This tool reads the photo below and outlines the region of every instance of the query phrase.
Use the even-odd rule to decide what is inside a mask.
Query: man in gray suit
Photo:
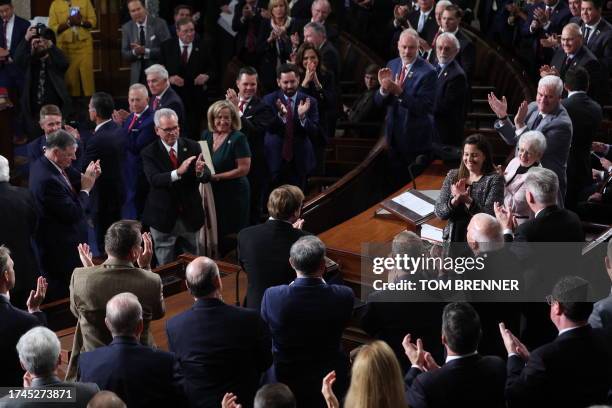
[[[608,330],[612,329],[612,290],[611,293],[606,297],[598,301],[594,305],[593,310],[588,320],[590,325],[595,328],[603,328]],[[612,240],[608,242],[607,250],[607,254],[605,258],[605,266],[607,273],[612,281]]]
[[[563,87],[563,81],[558,76],[548,75],[539,80],[536,101],[529,103],[523,100],[514,118],[514,124],[510,121],[507,111],[507,102],[505,96],[500,100],[492,92],[488,97],[489,105],[498,118],[493,126],[508,145],[516,145],[521,135],[526,131],[538,130],[546,137],[547,147],[541,161],[542,166],[556,172],[559,180],[560,205],[563,205],[567,184],[566,171],[572,137],[572,122],[566,110],[560,103]]]
[[[158,62],[161,54],[160,49],[161,43],[170,37],[167,25],[164,21],[153,16],[149,15],[143,0],[129,0],[127,6],[130,14],[131,20],[122,26],[122,46],[121,51],[123,59],[131,62],[131,69],[130,84],[139,83],[146,83],[146,79],[144,75],[144,70],[150,66]]]
[[[85,408],[93,396],[99,391],[99,387],[93,383],[78,383],[61,381],[56,374],[60,361],[60,355],[61,347],[60,342],[56,334],[47,328],[43,327],[36,327],[23,334],[16,346],[21,364],[26,371],[23,383],[24,388],[40,389],[47,388],[56,390],[61,395],[53,396],[58,402],[45,402],[22,398],[11,398],[7,396],[0,400],[0,406],[10,408],[35,407],[40,408],[44,407],[67,406],[79,408]],[[68,400],[68,391],[70,391],[71,400]]]

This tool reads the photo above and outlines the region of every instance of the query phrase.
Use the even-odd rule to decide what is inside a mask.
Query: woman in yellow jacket
[[[69,66],[65,76],[66,85],[71,96],[91,96],[95,91],[93,68],[93,40],[90,30],[96,26],[97,20],[95,12],[90,0],[54,0],[50,7],[48,25],[57,35],[57,45],[66,55],[69,61]]]

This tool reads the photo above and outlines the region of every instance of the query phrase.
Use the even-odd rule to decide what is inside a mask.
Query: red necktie
[[[293,136],[294,128],[293,115],[292,102],[293,102],[291,98],[287,98],[286,105],[287,112],[286,119],[286,127],[284,140],[282,148],[282,158],[288,162],[292,160],[293,156]]]
[[[170,161],[173,167],[173,169],[177,169],[178,167],[178,162],[176,154],[174,150],[174,148],[170,148],[169,155]]]
[[[153,110],[157,110],[157,107],[158,109],[160,99],[157,95],[153,101],[153,105],[152,106]]]
[[[183,50],[181,56],[181,61],[183,65],[186,65],[188,61],[188,45],[183,45]]]
[[[400,87],[401,85],[402,87],[405,79],[406,70],[407,66],[402,66],[400,75],[399,80]]]
[[[246,99],[244,99],[239,102],[238,110],[239,108],[240,112],[244,113],[244,111],[243,111],[246,104]]]
[[[133,117],[128,127],[128,131],[132,131],[131,130],[138,118],[139,117],[135,114],[133,114]]]

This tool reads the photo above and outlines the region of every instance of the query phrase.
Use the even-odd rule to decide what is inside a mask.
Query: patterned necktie
[[[138,115],[134,114],[133,113],[133,117],[128,127],[128,131],[131,131],[138,118]]]
[[[169,153],[169,158],[173,168],[174,169],[176,170],[178,167],[178,162],[176,154],[174,148],[170,148]]]
[[[246,99],[241,99],[243,100],[240,100],[238,108],[240,112],[244,113],[244,108],[246,104]]]
[[[188,62],[188,45],[183,45],[183,50],[181,56],[181,61],[183,65],[186,65]]]
[[[406,65],[407,66],[402,66],[399,78],[399,82],[400,86],[403,86],[405,80],[406,74],[406,73],[408,66]]]
[[[292,100],[291,98],[287,98],[286,105],[287,112],[286,119],[286,124],[285,135],[282,148],[282,159],[288,162],[292,160],[293,156],[293,138],[294,128]]]
[[[156,96],[153,101],[153,102],[152,106],[153,110],[157,110],[160,104],[160,97],[158,96]]]

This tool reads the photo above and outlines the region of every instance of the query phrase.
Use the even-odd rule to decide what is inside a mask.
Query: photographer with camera
[[[42,106],[50,104],[59,106],[65,118],[71,111],[71,100],[67,90],[64,78],[69,63],[64,53],[54,45],[55,36],[53,32],[43,24],[39,24],[29,28],[24,39],[19,45],[15,53],[15,62],[24,74],[24,86],[21,101],[24,129],[30,139],[43,133],[38,124],[38,114]]]

